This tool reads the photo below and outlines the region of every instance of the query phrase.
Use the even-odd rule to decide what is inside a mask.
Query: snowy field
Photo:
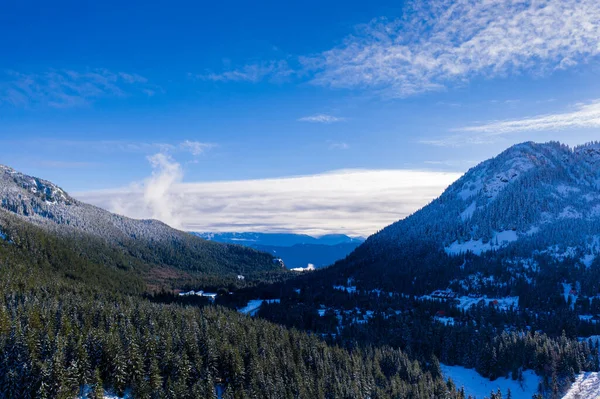
[[[516,231],[508,230],[506,231],[496,232],[491,240],[484,243],[482,239],[465,241],[466,242],[455,241],[445,248],[445,252],[450,255],[460,255],[471,251],[473,254],[480,255],[485,252],[495,249],[498,249],[518,240],[518,235]]]
[[[256,314],[264,302],[271,303],[279,303],[280,301],[279,299],[265,300],[255,299],[257,300],[250,300],[246,306],[237,310],[240,311],[238,312],[252,316],[256,315]]]
[[[445,378],[451,378],[458,389],[463,386],[466,394],[473,396],[477,399],[482,399],[487,396],[488,398],[491,392],[500,389],[504,396],[510,388],[513,399],[531,399],[536,392],[539,382],[539,378],[533,371],[528,370],[523,373],[524,380],[522,384],[511,379],[499,378],[493,381],[483,377],[474,370],[458,366],[449,366],[441,364],[442,372]]]

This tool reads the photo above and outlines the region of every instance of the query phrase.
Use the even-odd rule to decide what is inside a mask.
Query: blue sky
[[[600,85],[598,61],[600,50],[600,5],[591,0],[485,1],[472,0],[444,1],[425,2],[264,2],[128,2],[34,1],[5,3],[0,20],[0,163],[54,181],[85,200],[134,217],[156,217],[181,228],[201,230],[241,230],[370,233],[426,204],[459,174],[517,142],[559,140],[571,145],[597,139],[600,122]],[[312,186],[311,176],[327,187],[346,182],[338,191],[353,204],[334,218],[330,210],[341,209],[343,197],[324,203],[325,194]],[[406,175],[422,177],[423,170],[431,183],[423,190],[410,190],[415,181]],[[227,182],[228,195],[205,198],[219,182]],[[249,180],[255,200],[240,210],[240,195],[247,197]],[[204,199],[219,207],[188,208]],[[303,204],[276,205],[302,197]],[[267,197],[289,183],[289,191]]]

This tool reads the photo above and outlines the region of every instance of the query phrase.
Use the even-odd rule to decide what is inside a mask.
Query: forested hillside
[[[68,247],[86,261],[114,268],[136,272],[154,289],[163,286],[174,288],[181,280],[204,279],[213,277],[235,279],[239,273],[250,279],[265,273],[279,273],[283,271],[272,255],[250,248],[207,241],[154,220],[133,220],[75,200],[59,187],[47,181],[22,174],[8,167],[0,166],[0,231],[5,238],[24,248],[40,247],[51,257],[56,257],[60,247]]]
[[[544,144],[526,143],[513,146],[497,156],[473,168],[451,186],[437,199],[412,215],[385,228],[372,236],[346,259],[339,262],[337,270],[367,284],[370,279],[387,280],[389,284],[404,284],[403,289],[423,293],[432,288],[428,281],[431,277],[448,282],[455,274],[454,269],[464,263],[464,257],[467,253],[499,259],[506,264],[511,263],[517,268],[538,269],[536,257],[548,257],[559,261],[566,260],[583,267],[590,267],[600,257],[600,144],[593,143],[573,148],[553,142]],[[412,288],[406,286],[407,281],[411,281]]]
[[[281,283],[250,288],[238,294],[250,298],[279,299],[262,305],[256,314],[274,322],[323,334],[332,343],[344,346],[378,344],[399,348],[419,359],[435,356],[441,363],[476,369],[479,374],[492,380],[506,377],[519,380],[525,370],[534,370],[539,378],[539,393],[548,398],[559,398],[579,373],[599,370],[598,342],[600,331],[600,187],[600,146],[596,143],[573,148],[556,143],[525,143],[513,147],[470,170],[439,197],[421,210],[373,235],[347,258],[330,267],[312,272]]]
[[[443,381],[436,361],[427,365],[413,360],[399,349],[367,346],[350,350],[326,344],[317,337],[249,317],[218,307],[188,307],[176,304],[166,305],[138,295],[119,293],[142,288],[141,283],[125,269],[91,262],[92,255],[82,256],[71,248],[47,247],[39,251],[36,241],[50,239],[39,232],[23,231],[28,247],[24,250],[8,236],[0,241],[0,398],[75,398],[78,394],[90,398],[101,398],[106,390],[119,395],[127,394],[134,398],[250,398],[392,398],[399,397],[430,398],[435,397],[462,398],[460,394]]]

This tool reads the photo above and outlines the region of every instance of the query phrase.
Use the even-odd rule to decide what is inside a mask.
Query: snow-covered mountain
[[[176,230],[157,220],[137,220],[128,218],[76,200],[58,186],[48,181],[21,173],[9,167],[0,165],[0,233],[11,236],[6,230],[11,218],[33,224],[56,234],[78,237],[84,234],[119,247],[129,255],[142,259],[146,262],[163,267],[173,267],[184,270],[226,272],[234,273],[273,269],[273,256],[250,249],[207,241],[182,231]]]
[[[453,184],[438,198],[414,214],[389,226],[372,236],[350,256],[350,264],[384,263],[389,267],[399,267],[417,251],[422,253],[443,252],[451,257],[462,257],[467,252],[479,255],[501,251],[505,258],[526,259],[535,254],[547,254],[559,260],[569,258],[588,267],[597,259],[600,252],[600,143],[591,143],[573,148],[554,142],[543,144],[528,142],[511,147],[496,157],[486,161],[473,168]]]
[[[154,240],[164,240],[182,237],[185,233],[173,229],[163,223],[156,220],[136,220],[115,214],[94,206],[79,201],[71,197],[62,189],[53,183],[39,178],[26,175],[6,166],[0,165],[0,194],[1,202],[0,209],[10,212],[28,221],[53,230],[62,231],[74,229],[112,240],[123,238],[144,238]]]

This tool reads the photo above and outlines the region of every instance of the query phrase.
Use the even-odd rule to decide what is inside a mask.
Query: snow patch
[[[557,192],[562,195],[565,196],[571,193],[578,193],[582,190],[576,187],[567,186],[563,184],[560,185],[556,187],[556,189]]]
[[[563,209],[563,211],[557,216],[561,219],[577,219],[582,218],[582,217],[581,213],[577,211],[574,207],[570,206],[568,206]]]
[[[485,297],[477,298],[466,296],[462,296],[457,298],[460,303],[458,307],[465,310],[469,308],[478,304],[479,302],[483,301],[487,307],[491,303],[496,307],[501,310],[518,309],[519,296],[512,297],[494,298],[489,298]]]
[[[461,214],[460,216],[462,221],[466,221],[472,217],[476,209],[476,203],[474,200]]]
[[[478,399],[482,399],[485,397],[489,397],[491,392],[496,392],[499,388],[503,395],[510,389],[513,399],[531,399],[536,392],[540,379],[533,371],[527,370],[523,372],[523,382],[515,381],[511,379],[501,378],[492,381],[481,376],[477,371],[459,366],[448,366],[440,363],[442,373],[445,378],[451,378],[458,389],[464,387],[466,396],[470,395]]]
[[[263,300],[259,299],[254,299],[256,300],[250,300],[246,306],[237,310],[242,314],[246,314],[254,317],[259,310],[263,303],[280,303],[280,299]]]
[[[338,286],[333,286],[333,289],[343,291],[350,293],[354,293],[357,291],[356,286],[346,286],[336,285]]]
[[[576,380],[571,386],[563,398],[564,399],[583,399],[600,398],[600,373],[596,372],[586,372],[576,376]]]
[[[463,188],[458,194],[458,195],[461,199],[466,200],[475,195],[479,193],[479,192],[483,187],[483,185],[481,181],[475,181],[477,182],[472,182],[466,183],[463,187]]]
[[[315,268],[314,264],[310,263],[309,263],[306,268],[292,268],[291,271],[297,272],[314,271],[315,269]]]
[[[586,254],[581,260],[581,261],[587,268],[591,267],[592,264],[596,257],[596,255],[594,254]]]
[[[572,298],[571,301],[571,309],[574,309],[575,302],[576,302],[578,297],[577,293],[573,289],[571,284],[563,283],[562,282],[563,290],[563,295],[565,299],[565,302],[568,303],[570,297]]]
[[[447,247],[445,247],[445,252],[450,255],[460,255],[467,252],[471,252],[477,255],[481,255],[483,253],[494,249],[498,249],[518,240],[518,235],[516,231],[510,230],[505,230],[507,231],[496,232],[491,240],[485,243],[484,244],[483,239],[475,240],[471,240],[463,242],[455,241]]]
[[[128,389],[123,396],[119,396],[115,394],[105,390],[103,395],[104,399],[133,399],[133,397]],[[84,385],[82,389],[81,388],[81,393],[75,398],[77,399],[88,399],[92,393],[92,387],[89,385]]]

